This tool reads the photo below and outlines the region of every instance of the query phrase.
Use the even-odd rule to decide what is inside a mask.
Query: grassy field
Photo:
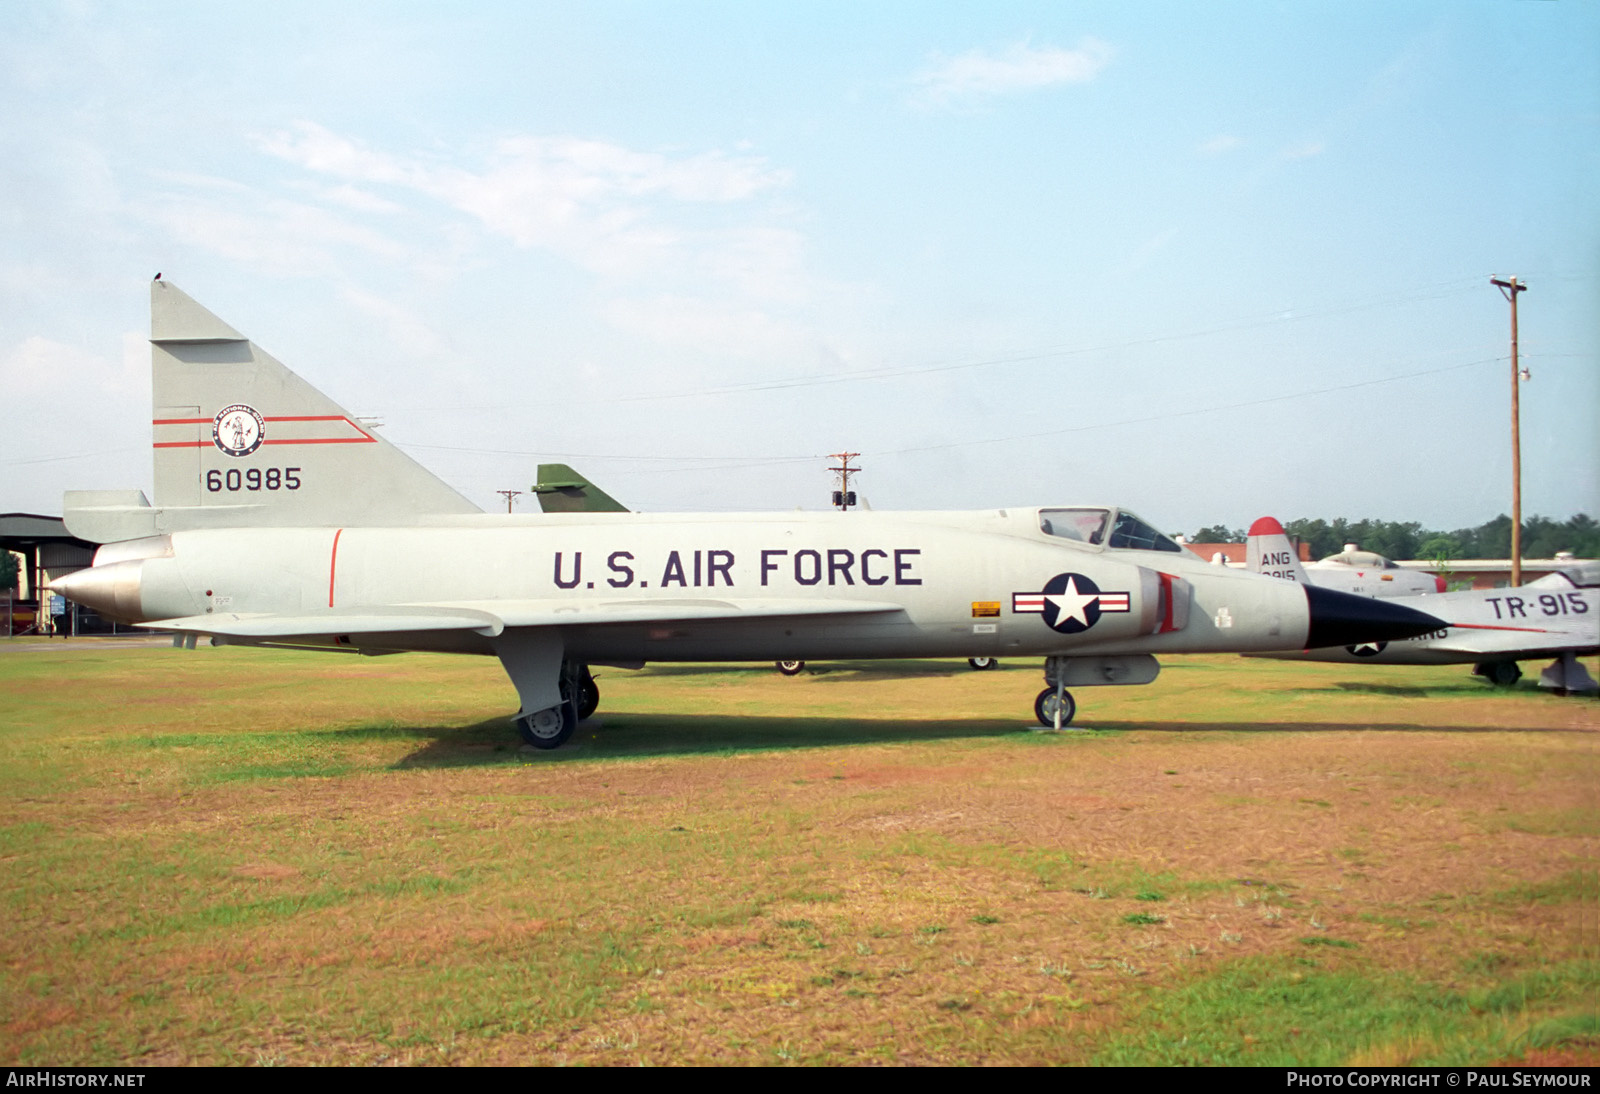
[[[1600,703],[1482,686],[1461,667],[1422,669],[1307,665],[1209,657],[1172,660],[1152,687],[1079,690],[1081,733],[1031,731],[1038,662],[977,674],[961,663],[823,664],[792,680],[761,666],[674,666],[602,673],[601,714],[556,754],[521,749],[507,721],[516,699],[495,661],[415,655],[387,657],[0,641],[0,862],[6,927],[0,945],[0,1060],[7,1064],[600,1063],[1068,1063],[1389,1064],[1600,1061],[1596,905]]]

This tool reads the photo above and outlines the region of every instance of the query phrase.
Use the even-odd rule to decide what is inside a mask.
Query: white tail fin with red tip
[[[1305,584],[1309,582],[1296,550],[1279,521],[1271,517],[1262,517],[1251,525],[1246,543],[1245,566],[1251,572]]]

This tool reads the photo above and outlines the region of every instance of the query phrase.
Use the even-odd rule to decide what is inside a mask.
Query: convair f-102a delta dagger
[[[1124,509],[1090,506],[953,512],[587,513],[486,514],[169,282],[152,284],[154,505],[140,491],[68,492],[64,518],[73,534],[101,545],[92,566],[56,580],[54,589],[109,616],[178,635],[176,641],[358,652],[441,651],[496,656],[519,694],[518,730],[532,746],[558,747],[599,700],[589,666],[679,661],[1035,656],[1047,658],[1047,687],[1034,703],[1039,720],[1059,726],[1074,714],[1068,686],[1150,683],[1159,671],[1155,654],[1290,649],[1390,640],[1437,629],[1441,622],[1419,611],[1206,565]]]

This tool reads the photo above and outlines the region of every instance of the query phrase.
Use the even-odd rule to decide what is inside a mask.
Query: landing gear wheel
[[[805,667],[805,662],[802,660],[780,660],[774,663],[778,671],[782,674],[788,676],[795,676],[801,673]]]
[[[1034,705],[1037,719],[1044,727],[1055,728],[1055,714],[1057,703],[1057,690],[1053,687],[1046,687],[1037,697]],[[1069,692],[1061,691],[1061,726],[1066,727],[1075,715],[1076,704]]]
[[[529,714],[519,714],[515,720],[519,734],[525,743],[535,748],[548,750],[557,748],[568,740],[574,731],[578,720],[576,711],[572,702],[562,702],[556,706]]]
[[[1474,674],[1484,677],[1495,686],[1505,688],[1513,687],[1523,675],[1516,661],[1481,662],[1474,667]]]
[[[998,659],[991,657],[973,657],[968,659],[969,666],[975,670],[992,670],[998,668]]]
[[[600,697],[599,690],[593,676],[586,665],[582,668],[577,688],[577,720],[581,722],[591,717],[597,709]]]

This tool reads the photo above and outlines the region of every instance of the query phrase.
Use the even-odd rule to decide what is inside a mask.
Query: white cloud
[[[751,246],[734,231],[721,233],[679,226],[676,212],[687,206],[733,206],[787,185],[790,175],[755,156],[715,152],[679,155],[636,151],[608,142],[570,137],[516,136],[499,141],[483,166],[474,169],[388,155],[368,148],[304,120],[291,129],[259,140],[262,150],[314,172],[368,187],[395,187],[426,195],[478,220],[488,230],[522,247],[548,249],[594,272],[625,277],[695,259],[696,253],[714,251],[732,241],[734,249]],[[701,266],[725,264],[719,258]]]
[[[198,188],[165,194],[147,211],[150,219],[180,241],[240,262],[281,273],[327,275],[338,268],[334,252],[337,246],[351,247],[390,262],[406,258],[406,249],[382,233],[350,222],[320,206],[270,197],[243,187],[225,186],[217,188]]]
[[[0,359],[0,387],[14,397],[20,396],[49,398],[64,396],[104,399],[135,394],[148,381],[149,353],[147,335],[129,332],[122,337],[122,352],[114,359],[68,344],[35,335],[22,340]]]
[[[403,208],[399,204],[385,199],[359,187],[348,185],[341,185],[332,187],[320,187],[312,191],[315,195],[330,203],[342,206],[356,212],[388,215],[400,212]]]
[[[148,333],[144,331],[127,331],[121,336],[122,350],[120,362],[120,376],[115,385],[118,391],[132,392],[143,388],[148,390],[151,378],[152,356]]]
[[[770,359],[790,356],[802,338],[800,332],[757,309],[741,307],[725,302],[665,294],[649,298],[616,298],[606,305],[605,316],[612,324],[655,343],[662,343],[708,353],[726,353]]]
[[[783,228],[746,227],[723,235],[721,245],[708,255],[708,269],[717,279],[736,286],[749,297],[769,300],[800,301],[815,287],[802,268],[806,240],[801,233]]]
[[[342,297],[358,310],[374,319],[379,327],[386,331],[391,342],[405,351],[412,359],[428,361],[434,369],[456,364],[457,355],[447,340],[441,337],[410,308],[372,292],[348,285],[342,289]]]
[[[1225,134],[1220,134],[1204,142],[1199,147],[1200,154],[1207,156],[1218,156],[1234,150],[1242,146],[1244,142],[1236,136]]]
[[[318,173],[368,182],[405,183],[411,181],[408,169],[388,156],[370,151],[313,123],[303,121],[296,124],[293,132],[283,132],[259,138],[257,142],[263,151]]]
[[[951,57],[935,56],[927,67],[912,79],[918,89],[915,100],[924,105],[942,106],[991,98],[995,96],[1069,83],[1091,82],[1109,63],[1114,52],[1110,45],[1096,38],[1084,38],[1074,50],[1051,46],[1035,47],[1023,41],[998,52],[973,50]]]
[[[1158,254],[1169,246],[1180,234],[1178,229],[1172,228],[1161,232],[1143,242],[1129,257],[1123,268],[1127,271],[1134,271],[1142,268]]]
[[[98,358],[79,349],[35,335],[24,339],[0,360],[0,383],[10,394],[27,396],[47,394],[65,380],[68,385],[92,371]]]

